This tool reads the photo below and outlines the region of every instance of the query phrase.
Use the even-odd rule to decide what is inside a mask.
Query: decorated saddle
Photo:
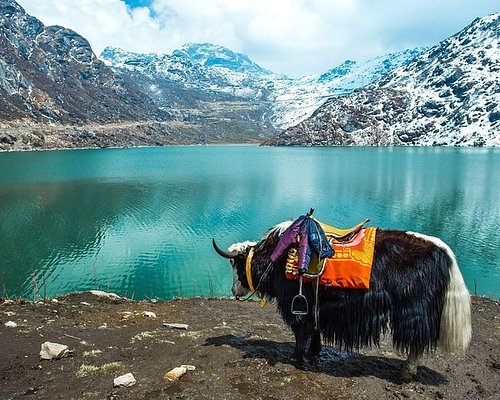
[[[376,229],[371,227],[363,228],[368,219],[350,229],[339,229],[322,223],[316,220],[323,229],[327,240],[333,251],[332,255],[325,257],[320,257],[316,251],[312,253],[307,270],[302,272],[299,268],[299,254],[297,245],[291,245],[288,249],[286,267],[286,277],[290,279],[298,279],[302,275],[305,281],[318,278],[321,285],[353,289],[367,289],[370,285],[370,278],[374,252]]]

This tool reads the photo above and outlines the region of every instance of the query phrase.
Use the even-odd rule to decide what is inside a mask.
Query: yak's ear
[[[212,239],[212,243],[215,250],[219,255],[225,258],[229,259],[233,259],[238,256],[239,253],[236,251],[227,252],[219,248],[220,247],[216,244],[215,239]]]

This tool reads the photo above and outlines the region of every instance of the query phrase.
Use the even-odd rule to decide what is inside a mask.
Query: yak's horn
[[[237,252],[226,252],[219,248],[215,241],[215,239],[212,239],[214,249],[219,255],[225,258],[231,259],[235,258],[238,254]]]

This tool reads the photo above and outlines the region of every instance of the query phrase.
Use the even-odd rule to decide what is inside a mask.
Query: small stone
[[[16,315],[16,313],[12,311],[8,311],[4,312],[5,315],[9,317],[15,315]]]
[[[42,343],[40,354],[41,359],[48,359],[46,360],[59,359],[65,357],[69,355],[69,350],[68,346],[56,343],[48,342],[49,341]]]
[[[107,323],[104,323],[104,324],[98,327],[98,329],[107,329]]]
[[[79,303],[82,305],[90,306],[90,303],[83,301]]]
[[[136,384],[137,382],[132,373],[128,373],[114,379],[113,383],[115,387],[130,387]]]
[[[186,330],[188,329],[188,325],[187,324],[175,323],[163,323],[163,326],[174,329],[181,329]]]
[[[181,365],[181,368],[186,368],[187,371],[192,371],[196,370],[196,367],[193,365]]]
[[[4,324],[4,325],[9,328],[16,328],[17,326],[17,324],[16,323],[12,321],[9,321]]]
[[[122,319],[127,319],[133,315],[133,313],[128,311],[124,312],[122,312],[123,316],[122,314]]]
[[[58,300],[54,298],[54,299],[51,300],[53,304],[54,303],[59,303],[59,301]]]
[[[178,380],[187,372],[187,368],[183,366],[179,367],[176,367],[171,370],[164,375],[164,379],[173,382]]]
[[[157,317],[155,313],[153,312],[148,311],[144,311],[143,314],[145,316],[149,318],[155,318]]]

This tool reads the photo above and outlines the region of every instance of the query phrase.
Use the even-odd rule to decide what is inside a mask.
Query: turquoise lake
[[[21,295],[30,298],[96,288],[135,298],[170,298],[178,296],[230,296],[232,275],[228,262],[216,255],[211,246],[213,236],[223,248],[240,241],[258,239],[274,224],[303,214],[313,207],[318,220],[340,227],[348,227],[369,216],[371,226],[410,230],[440,237],[454,250],[470,292],[500,298],[500,150],[468,148],[266,148],[236,146],[215,146],[51,151],[49,152],[0,153],[0,296]]]

